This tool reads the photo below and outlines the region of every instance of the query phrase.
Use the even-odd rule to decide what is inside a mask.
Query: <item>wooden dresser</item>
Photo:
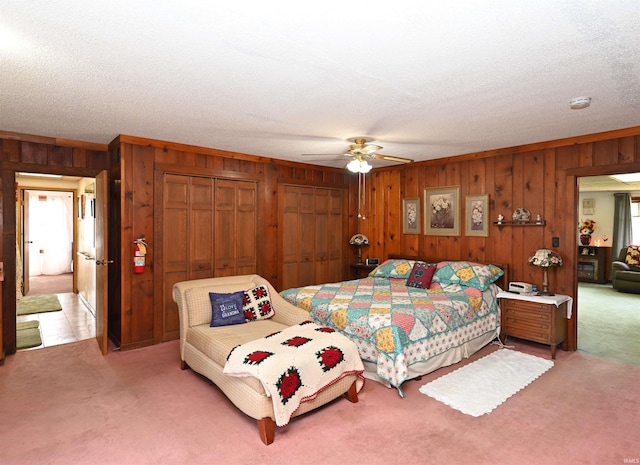
[[[542,297],[527,298],[526,296],[504,297],[505,292],[500,294],[501,318],[501,338],[503,342],[508,335],[514,337],[550,345],[552,359],[555,359],[557,345],[566,341],[567,325],[567,306],[571,299],[567,296],[556,296],[555,301],[544,302]]]

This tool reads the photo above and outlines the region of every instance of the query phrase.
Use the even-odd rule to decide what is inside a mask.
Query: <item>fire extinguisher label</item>
[[[136,256],[135,258],[134,256],[134,266],[145,266],[145,257],[143,256],[139,256],[141,257]]]

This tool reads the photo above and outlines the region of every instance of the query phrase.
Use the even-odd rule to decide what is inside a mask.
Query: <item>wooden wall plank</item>
[[[593,143],[594,162],[594,166],[609,165],[618,163],[618,139],[611,139],[607,140],[597,141]]]
[[[47,165],[47,147],[46,145],[30,142],[21,142],[21,157],[20,161],[23,163],[38,165]]]
[[[47,146],[48,156],[47,164],[55,166],[73,166],[74,163],[73,150],[75,150],[70,147],[63,147],[54,145],[52,146]]]

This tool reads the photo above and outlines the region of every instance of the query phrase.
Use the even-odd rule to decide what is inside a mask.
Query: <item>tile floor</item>
[[[91,338],[95,338],[96,330],[95,317],[84,302],[75,294],[71,292],[56,293],[62,306],[61,311],[43,313],[17,316],[17,321],[25,321],[38,320],[40,324],[40,331],[43,344],[36,347],[22,350],[32,350],[56,345],[69,343]]]

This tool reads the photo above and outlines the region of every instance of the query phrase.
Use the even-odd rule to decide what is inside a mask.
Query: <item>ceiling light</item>
[[[21,176],[36,177],[56,178],[62,178],[62,175],[48,174],[36,173],[32,173],[20,172],[17,174]]]
[[[372,169],[372,165],[371,165],[365,160],[354,159],[347,164],[347,169],[352,172],[357,173],[368,173]]]
[[[591,98],[589,97],[576,97],[578,98],[571,99],[570,102],[570,108],[573,109],[583,109],[589,107],[590,105]]]
[[[640,173],[629,173],[625,174],[611,175],[610,177],[614,178],[619,181],[622,182],[627,183],[640,182]]]

